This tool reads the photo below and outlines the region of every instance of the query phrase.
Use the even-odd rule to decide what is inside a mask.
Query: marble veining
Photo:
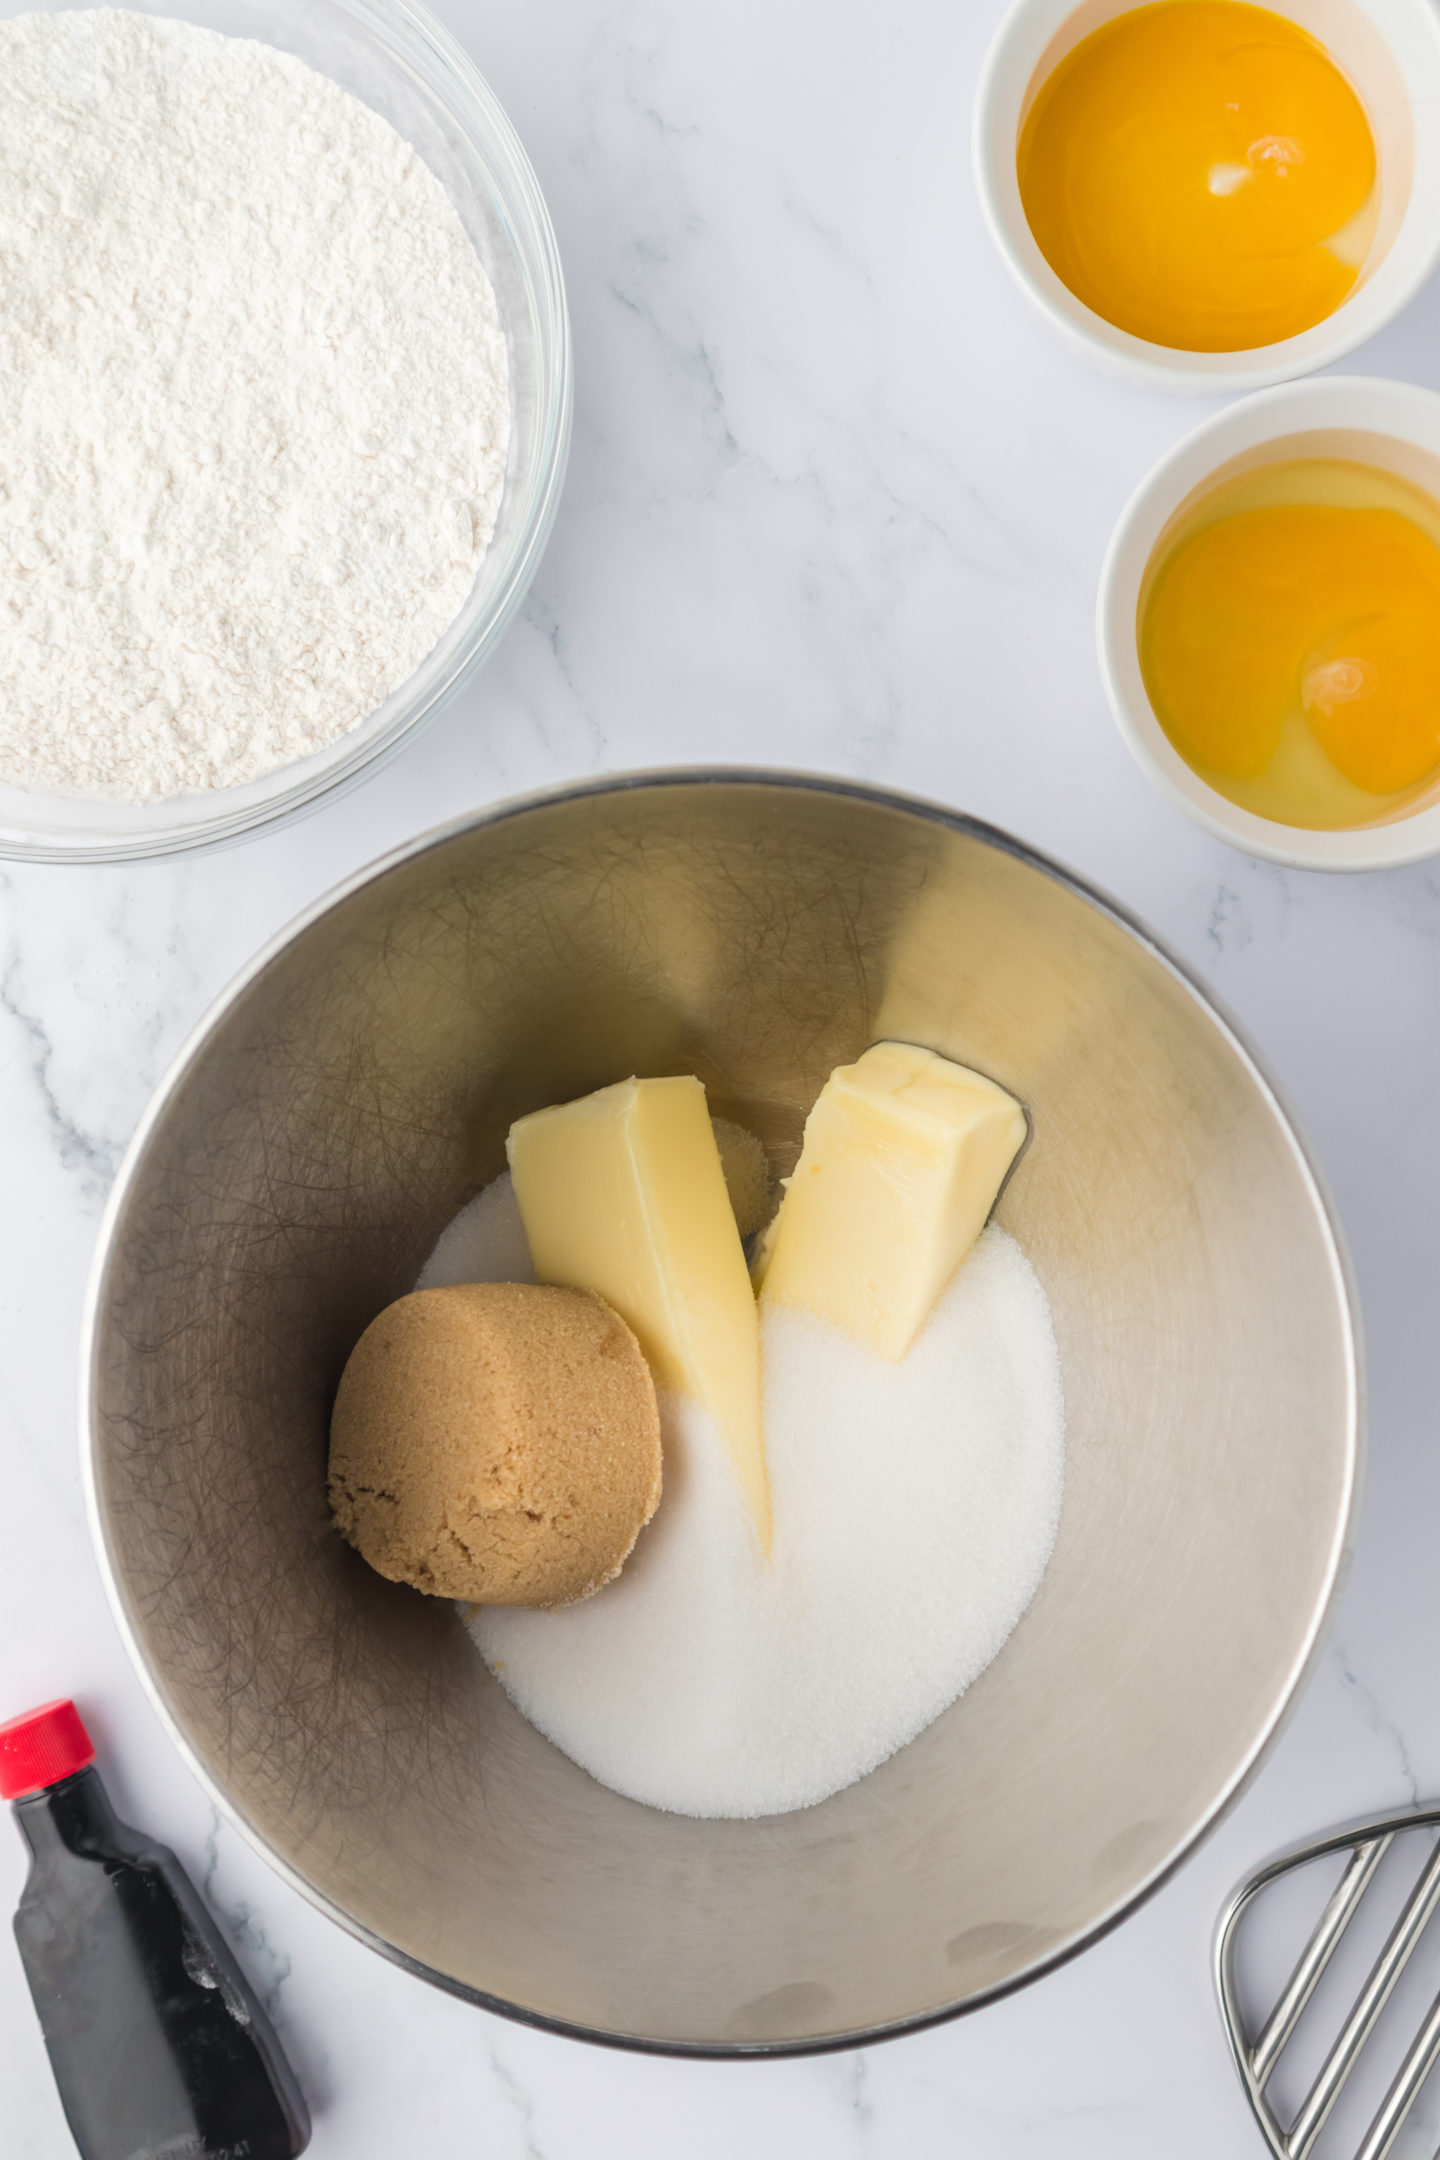
[[[204,1845],[204,1867],[198,1884],[208,1904],[220,1917],[230,1944],[258,1991],[263,2006],[272,2020],[282,2017],[283,1991],[293,1969],[291,1956],[270,1940],[265,1919],[247,1896],[226,1896],[221,1879],[222,1866],[221,1839],[228,1826],[212,1803],[210,1829]]]
[[[498,2035],[491,2034],[487,2051],[491,2074],[499,2091],[513,2108],[518,2132],[523,2141],[523,2160],[546,2160],[545,2152],[535,2137],[536,2102],[509,2067]]]
[[[1337,1637],[1328,1645],[1327,1656],[1339,1676],[1342,1687],[1366,1729],[1393,1754],[1398,1783],[1411,1803],[1417,1806],[1429,1801],[1431,1794],[1422,1793],[1419,1775],[1412,1760],[1404,1732],[1375,1690],[1353,1664],[1343,1641]]]
[[[1278,942],[1284,938],[1287,918],[1295,900],[1291,874],[1271,863],[1246,862],[1218,886],[1205,930],[1212,965],[1247,949],[1261,936]]]
[[[128,891],[122,880],[108,876],[97,886],[91,908],[76,912],[51,904],[60,894],[59,872],[36,873],[19,866],[0,877],[0,1028],[9,1074],[20,1079],[44,1144],[91,1212],[101,1209],[138,1116],[192,1017],[198,976],[182,916],[173,911],[188,872],[171,872],[172,891],[162,897],[151,874]]]
[[[555,535],[522,614],[485,672],[383,776],[304,823],[216,856],[126,868],[0,869],[0,1326],[0,1713],[73,1692],[93,1723],[117,1806],[181,1854],[272,2009],[314,2107],[316,2160],[483,2154],[487,2160],[949,2160],[1240,2160],[1260,2147],[1226,2057],[1209,1991],[1209,1935],[1222,1897],[1260,1858],[1332,1822],[1440,1793],[1431,1527],[1440,1516],[1440,1331],[1434,1326],[1440,1219],[1440,870],[1332,879],[1255,864],[1195,829],[1142,779],[1108,717],[1094,659],[1093,594],[1108,533],[1135,484],[1215,403],[1130,393],[1062,353],[1011,287],[982,230],[969,179],[969,101],[1002,0],[922,1],[885,15],[802,0],[737,0],[721,11],[670,0],[556,0],[544,11],[431,0],[494,85],[531,153],[557,225],[573,315],[577,390],[575,447]],[[1371,1449],[1360,1537],[1335,1636],[1271,1761],[1211,1841],[1149,1905],[1082,1959],[969,2020],[860,2053],[782,2063],[699,2064],[624,2056],[499,2022],[415,1981],[337,1929],[267,1867],[191,1779],[130,1668],[104,1602],[83,1519],[74,1431],[76,1349],[86,1274],[105,1193],[153,1085],[209,1001],[289,917],[379,853],[473,806],[580,774],[686,761],[749,761],[863,775],[956,804],[1054,853],[1154,924],[1247,1026],[1297,1107],[1346,1224],[1364,1304],[1371,1380]],[[0,1941],[0,2071],[6,2160],[63,2160],[70,2149],[16,1956]],[[1435,284],[1346,368],[1440,385],[1440,291]],[[0,1834],[0,1905],[20,1894],[20,1842]]]
[[[875,2123],[876,2112],[870,2089],[869,2065],[864,2051],[858,2051],[845,2059],[848,2088],[848,2101],[855,2128],[863,2148],[867,2135]]]

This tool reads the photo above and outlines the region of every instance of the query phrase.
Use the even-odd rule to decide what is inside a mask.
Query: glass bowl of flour
[[[556,241],[537,182],[513,128],[470,59],[410,0],[178,0],[99,10],[0,0],[0,348],[0,856],[86,861],[154,856],[232,841],[325,802],[396,753],[485,662],[520,607],[551,530],[563,480],[572,410],[568,322]]]

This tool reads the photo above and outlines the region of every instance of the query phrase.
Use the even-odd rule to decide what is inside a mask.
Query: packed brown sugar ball
[[[653,1381],[636,1339],[624,1321],[596,1294],[565,1288],[487,1283],[426,1290],[403,1298],[380,1313],[356,1345],[343,1374],[331,1419],[329,1499],[337,1527],[379,1573],[433,1595],[500,1605],[553,1606],[581,1599],[616,1575],[660,1500],[661,1442]]]

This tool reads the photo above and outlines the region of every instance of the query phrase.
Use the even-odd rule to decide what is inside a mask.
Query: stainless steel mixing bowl
[[[1114,906],[1004,835],[931,805],[805,776],[675,772],[581,786],[473,816],[364,873],[267,949],[206,1020],[163,1086],[132,1146],[105,1224],[88,1314],[88,1450],[97,1541],[122,1629],[176,1741],[222,1807],[294,1884],[365,1941],[462,1996],[561,2030],[657,2049],[736,2054],[851,2043],[946,2016],[1033,1977],[1116,1922],[1184,1856],[1256,1767],[1314,1657],[1345,1562],[1360,1455],[1356,1323],[1341,1244],[1303,1146],[1256,1057],[1180,965]],[[1046,1283],[1059,1337],[1068,1410],[1068,1482],[1058,1548],[1037,1598],[991,1669],[917,1740],[861,1782],[809,1811],[753,1822],[698,1822],[654,1812],[604,1790],[526,1725],[487,1675],[451,1609],[377,1577],[330,1529],[323,1490],[328,1409],[346,1354],[376,1310],[405,1290],[461,1201],[498,1172],[513,1117],[630,1074],[699,1073],[717,1110],[757,1129],[783,1172],[827,1072],[882,1035],[924,1043],[991,1073],[1031,1105],[1036,1136],[1000,1207]]]

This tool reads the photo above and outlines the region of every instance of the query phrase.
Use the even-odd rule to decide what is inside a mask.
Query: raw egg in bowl
[[[1440,395],[1410,385],[1359,378],[1333,378],[1263,392],[1225,411],[1186,438],[1144,481],[1119,520],[1102,572],[1097,623],[1102,673],[1119,728],[1146,774],[1206,829],[1258,856],[1304,868],[1369,869],[1416,860],[1440,850]]]
[[[986,60],[976,106],[974,149],[981,204],[1000,252],[1026,292],[1069,343],[1130,380],[1182,390],[1252,389],[1309,372],[1351,351],[1403,307],[1429,275],[1440,252],[1440,22],[1425,0],[1287,0],[1278,9],[1241,0],[1167,0],[1137,8],[1103,1],[1017,0]]]

